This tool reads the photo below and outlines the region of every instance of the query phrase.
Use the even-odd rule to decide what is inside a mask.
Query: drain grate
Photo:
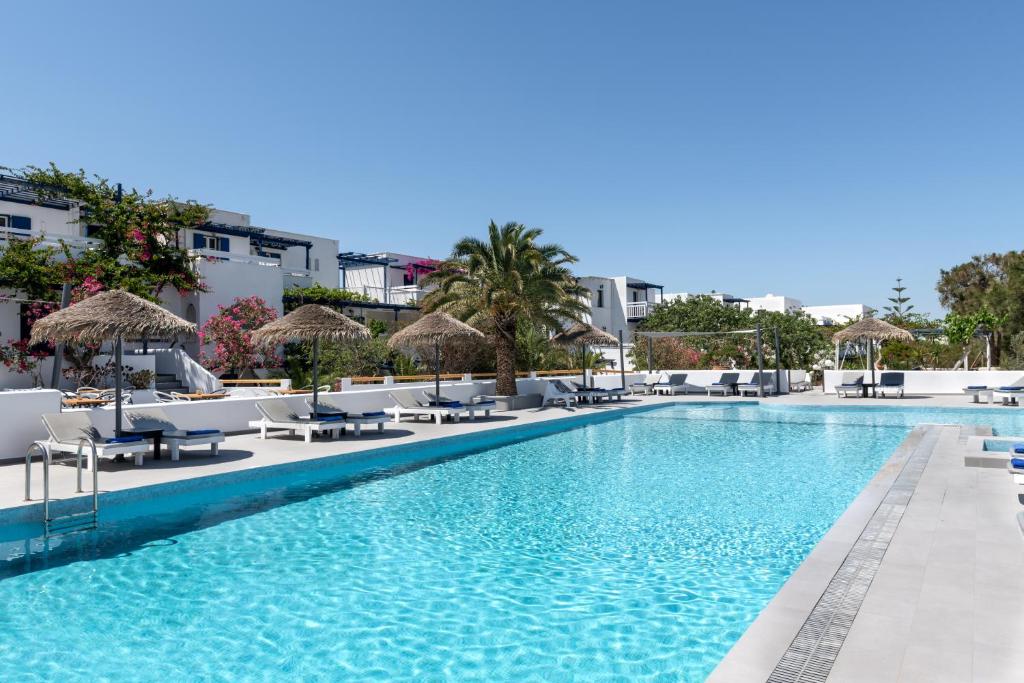
[[[768,679],[768,683],[818,683],[826,680],[863,601],[937,442],[941,427],[929,427],[907,458],[901,471],[848,554]]]

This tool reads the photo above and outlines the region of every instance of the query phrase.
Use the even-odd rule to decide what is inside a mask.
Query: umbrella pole
[[[875,366],[873,358],[873,352],[874,340],[868,339],[868,362],[870,366],[871,372],[871,382],[873,386],[876,382],[875,375]]]
[[[114,351],[115,355],[115,437],[122,437],[122,340],[119,334],[115,340],[115,347]]]
[[[313,420],[318,420],[318,393],[319,375],[318,371],[319,349],[319,339],[314,338],[313,343],[312,372],[313,394],[313,401],[312,414]]]
[[[441,398],[440,389],[440,341],[439,338],[435,340],[435,400],[437,405],[440,405]]]
[[[621,388],[625,391],[626,385],[624,363],[624,359],[623,336],[621,328],[618,332],[619,340],[619,352],[620,370]]]

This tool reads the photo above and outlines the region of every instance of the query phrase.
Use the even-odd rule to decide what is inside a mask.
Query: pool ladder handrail
[[[83,436],[79,441],[75,456],[76,466],[76,493],[83,493],[82,480],[83,446],[89,446],[91,453],[92,485],[92,510],[55,517],[50,517],[50,467],[54,460],[50,443],[46,441],[35,441],[26,452],[25,463],[25,501],[31,501],[31,458],[36,451],[42,456],[43,470],[43,515],[44,537],[49,539],[51,536],[98,528],[98,456],[94,440]],[[71,458],[62,458],[57,461],[67,460]]]

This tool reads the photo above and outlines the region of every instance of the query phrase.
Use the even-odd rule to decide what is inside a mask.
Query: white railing
[[[248,264],[258,266],[279,268],[283,269],[285,275],[300,277],[310,277],[311,273],[308,269],[295,268],[282,264],[280,260],[272,258],[234,253],[208,249],[189,249],[188,254],[194,258],[202,258],[207,260]]]
[[[370,286],[347,286],[343,288],[368,297],[374,300],[384,303],[415,306],[426,292],[421,288],[415,285],[397,286],[386,289],[382,287]]]
[[[61,235],[32,230],[26,231],[7,228],[0,228],[0,241],[17,240],[23,240],[41,238],[40,246],[59,247],[64,243],[74,250],[85,251],[99,248],[102,244],[102,240],[74,235]]]
[[[626,315],[627,319],[631,319],[646,318],[650,311],[652,305],[648,302],[645,301],[641,302],[628,302],[626,305]]]

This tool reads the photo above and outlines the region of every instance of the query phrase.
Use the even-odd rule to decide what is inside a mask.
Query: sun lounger
[[[593,395],[594,401],[597,402],[603,399],[609,401],[613,398],[620,401],[625,392],[622,388],[615,388],[588,387],[576,382],[571,382],[573,389],[578,393],[583,392],[587,392]]]
[[[838,397],[846,397],[850,395],[859,396],[863,396],[863,385],[864,377],[862,373],[844,373],[841,383],[835,386]]]
[[[437,396],[432,392],[424,391],[423,394],[426,400],[426,405],[431,406],[437,405],[443,407],[462,406],[469,415],[471,421],[475,419],[476,413],[482,412],[485,417],[490,417],[491,410],[496,409],[496,401],[479,396],[475,396],[467,402],[450,399],[443,395]]]
[[[267,439],[267,429],[286,429],[293,436],[297,430],[302,432],[306,443],[311,443],[313,432],[336,432],[344,427],[344,421],[339,417],[321,417],[315,420],[301,417],[293,412],[287,400],[283,398],[260,399],[254,403],[262,416],[260,420],[250,421],[249,426],[260,429],[260,438]]]
[[[172,422],[163,409],[159,408],[133,408],[125,412],[125,416],[135,431],[154,430],[162,430],[161,440],[167,443],[170,451],[172,461],[179,461],[180,447],[186,446],[209,445],[213,456],[218,455],[218,445],[224,442],[225,437],[222,431],[218,429],[207,429],[185,430],[180,429]]]
[[[708,396],[715,394],[719,394],[723,396],[732,395],[736,386],[739,382],[739,373],[733,372],[722,373],[718,381],[712,383],[705,388]]]
[[[670,373],[664,381],[660,382],[653,387],[655,393],[662,395],[670,395],[696,393],[701,393],[705,391],[705,387],[700,386],[688,383],[686,380],[688,376],[686,373]]]
[[[52,453],[77,453],[84,439],[86,443],[83,448],[95,447],[97,456],[102,457],[113,457],[133,454],[135,466],[142,466],[144,454],[150,450],[151,443],[139,435],[129,435],[118,437],[103,437],[92,423],[87,413],[78,411],[55,414],[43,414],[42,419],[50,438],[45,442]]]
[[[550,383],[555,385],[560,392],[569,394],[575,397],[577,402],[594,403],[600,398],[599,392],[587,389],[583,390],[577,389],[560,380],[551,380]]]
[[[421,416],[433,417],[439,426],[446,417],[458,422],[461,415],[468,412],[467,408],[463,405],[435,406],[424,405],[408,390],[397,390],[389,393],[390,398],[397,404],[391,410],[394,422],[398,423],[403,415],[411,415],[418,421]]]
[[[904,394],[904,373],[900,372],[883,372],[880,376],[876,390],[879,395],[883,397],[894,394],[898,398],[902,398]]]
[[[362,425],[377,425],[377,432],[383,432],[385,423],[390,419],[384,410],[377,411],[355,412],[346,410],[335,404],[328,398],[321,398],[315,412],[319,416],[329,417],[340,416],[345,424],[341,428],[342,435],[346,434],[346,425],[352,425],[355,438],[361,436]],[[312,399],[307,399],[306,404],[312,414],[313,410]]]
[[[979,403],[981,399],[986,399],[989,404],[992,404],[994,400],[994,389],[985,385],[970,385],[963,388],[963,392],[972,397],[972,403]]]
[[[750,382],[738,383],[737,390],[739,395],[744,396],[749,392],[757,395],[760,388],[764,395],[771,395],[776,393],[774,372],[762,372],[754,374]]]
[[[809,380],[807,372],[804,370],[791,370],[789,376],[789,392],[800,392],[810,390],[812,386]]]
[[[576,404],[577,398],[576,393],[569,390],[560,382],[548,381],[546,384],[542,402],[543,405],[554,404],[562,404],[567,408],[571,408]]]
[[[646,395],[654,393],[654,386],[663,381],[664,381],[664,374],[660,373],[650,374],[641,382],[633,383],[629,385],[629,391],[631,395],[639,394]]]

